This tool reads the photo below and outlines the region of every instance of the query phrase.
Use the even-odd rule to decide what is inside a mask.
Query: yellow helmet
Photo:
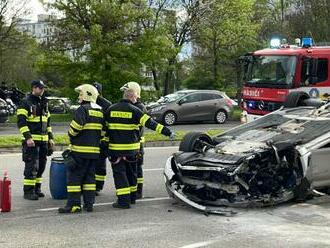
[[[75,91],[81,94],[82,95],[82,99],[85,101],[96,103],[97,98],[99,94],[97,89],[92,85],[88,84],[84,84],[75,88]]]
[[[121,91],[132,90],[136,93],[138,98],[140,98],[141,92],[141,88],[139,84],[135,82],[128,82],[120,88]]]

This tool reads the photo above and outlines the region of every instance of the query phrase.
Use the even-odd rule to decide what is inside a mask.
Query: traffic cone
[[[6,171],[5,170],[3,179],[0,179],[0,211],[3,212],[10,212],[11,210],[11,181],[8,176],[8,172]]]

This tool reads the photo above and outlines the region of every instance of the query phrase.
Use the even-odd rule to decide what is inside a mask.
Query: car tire
[[[215,117],[215,121],[216,123],[221,124],[225,123],[228,117],[227,112],[224,110],[220,110],[216,113]]]
[[[185,135],[180,143],[179,147],[179,151],[188,152],[194,152],[195,150],[196,141],[199,140],[201,140],[210,144],[212,144],[213,143],[212,138],[208,135],[204,133],[200,132],[190,132]]]
[[[291,92],[288,96],[284,104],[284,107],[287,108],[293,108],[301,106],[305,106],[304,101],[305,100],[309,99],[310,97],[306,92],[296,91],[295,92]]]
[[[172,111],[169,111],[165,113],[163,117],[163,123],[168,126],[174,125],[176,123],[177,119],[177,115]]]

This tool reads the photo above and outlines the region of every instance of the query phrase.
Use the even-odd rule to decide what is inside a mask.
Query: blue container
[[[56,199],[66,199],[67,197],[67,171],[66,166],[65,166],[63,157],[55,157],[51,159],[50,176],[50,181],[49,179],[50,185],[50,192],[53,198]]]

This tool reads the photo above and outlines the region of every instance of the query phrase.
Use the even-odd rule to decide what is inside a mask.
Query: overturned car
[[[217,207],[223,206],[236,207],[256,207],[274,205],[294,199],[304,200],[310,194],[313,189],[327,189],[330,185],[330,103],[318,107],[301,107],[279,110],[249,123],[241,125],[222,134],[212,138],[206,134],[195,132],[186,134],[180,145],[179,151],[175,153],[167,160],[164,172],[166,187],[170,196],[177,198],[197,209],[209,212],[217,211]]]

